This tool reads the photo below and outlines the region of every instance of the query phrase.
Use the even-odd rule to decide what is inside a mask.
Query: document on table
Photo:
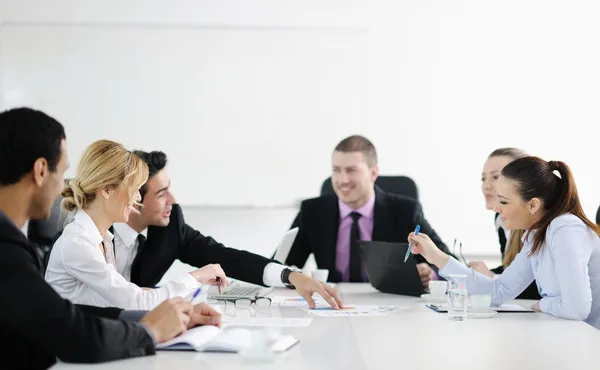
[[[269,296],[272,301],[271,306],[287,307],[308,307],[307,301],[302,297],[275,296]],[[328,306],[327,302],[319,296],[314,296],[313,299],[317,307],[322,306]]]
[[[518,313],[522,312],[527,313],[536,312],[530,308],[525,307],[517,304],[502,304],[504,305],[490,307],[489,309],[497,312],[514,313]],[[437,312],[444,313],[448,311],[448,304],[426,304],[426,308],[427,307]]]
[[[403,306],[383,305],[356,305],[346,304],[343,308],[338,310],[328,307],[318,307],[314,309],[306,308],[301,309],[318,316],[327,317],[346,317],[369,316],[384,316],[392,312],[397,312],[409,309]]]
[[[238,317],[228,324],[234,326],[250,326],[273,327],[305,327],[309,326],[313,319],[311,318],[270,318],[242,317]]]

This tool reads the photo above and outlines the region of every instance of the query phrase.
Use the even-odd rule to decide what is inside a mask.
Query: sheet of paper
[[[497,307],[491,307],[491,310],[494,310],[500,312],[504,311],[508,311],[515,312],[513,311],[522,312],[530,312],[534,311],[530,308],[525,307],[517,304],[504,304]]]
[[[314,309],[302,308],[305,311],[318,316],[327,317],[345,317],[368,316],[384,316],[392,312],[399,312],[407,309],[408,307],[388,305],[356,305],[346,304],[343,309],[337,310],[327,307],[318,307]]]
[[[272,306],[289,307],[308,307],[308,303],[304,298],[297,296],[292,297],[286,296],[269,296],[272,301]],[[327,302],[319,296],[312,297],[313,298],[317,307],[322,306],[328,306]]]
[[[250,326],[273,327],[305,327],[309,326],[313,319],[311,318],[260,318],[244,317],[240,317],[235,319],[229,324],[232,326]]]

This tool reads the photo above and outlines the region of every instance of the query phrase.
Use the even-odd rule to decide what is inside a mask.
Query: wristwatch
[[[282,270],[281,276],[281,280],[285,287],[291,289],[295,289],[295,286],[294,286],[290,283],[289,278],[290,273],[295,272],[302,273],[302,270],[301,270],[297,268],[290,267],[286,267],[286,268]]]

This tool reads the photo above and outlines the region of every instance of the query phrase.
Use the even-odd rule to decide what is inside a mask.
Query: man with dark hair
[[[406,242],[408,234],[414,230],[417,224],[421,226],[421,231],[429,235],[442,250],[449,253],[446,247],[425,219],[419,201],[399,195],[386,193],[374,185],[379,172],[375,147],[366,137],[355,135],[344,139],[335,147],[332,157],[332,184],[336,195],[327,195],[304,201],[292,226],[300,229],[286,261],[287,264],[303,267],[309,255],[313,253],[319,268],[329,270],[329,282],[366,282],[366,274],[361,264],[358,240],[369,240],[389,242]],[[435,277],[435,273],[421,256],[415,256],[418,262],[417,269],[424,287]]]
[[[151,312],[139,311],[126,311],[116,308],[100,308],[73,304],[63,299],[41,277],[41,261],[21,230],[27,220],[49,218],[52,203],[64,186],[64,174],[69,165],[65,133],[62,124],[42,112],[26,108],[17,108],[0,113],[0,247],[2,254],[0,261],[0,290],[4,296],[0,301],[0,355],[3,363],[11,368],[46,369],[54,364],[57,358],[66,362],[98,362],[154,354],[156,343],[171,339],[187,327],[199,324],[220,322],[220,315],[206,305],[193,306],[179,298],[167,301]]]
[[[127,279],[140,286],[152,287],[156,285],[176,259],[196,267],[214,264],[218,265],[232,278],[263,286],[285,286],[296,289],[300,295],[307,299],[310,307],[314,307],[313,293],[318,293],[333,307],[338,309],[342,304],[338,293],[327,284],[317,281],[295,269],[287,267],[273,260],[252,253],[231,248],[227,248],[210,237],[205,236],[185,223],[182,211],[170,190],[170,180],[166,172],[167,158],[165,153],[158,151],[149,152],[135,151],[149,166],[149,179],[140,191],[143,205],[140,215],[131,214],[128,223],[117,223],[113,225],[117,258],[117,270]]]

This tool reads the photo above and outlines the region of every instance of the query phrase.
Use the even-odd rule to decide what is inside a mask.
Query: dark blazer
[[[532,299],[537,300],[541,299],[535,279],[516,299]],[[501,227],[497,229],[499,239],[501,255],[503,261],[505,256],[506,247],[508,242],[504,231]],[[503,264],[491,270],[494,274],[502,274],[505,268]],[[496,213],[495,220],[500,216]]]
[[[210,237],[205,236],[185,223],[180,205],[173,205],[169,225],[165,227],[151,226],[148,229],[147,239],[142,248],[138,248],[138,253],[132,264],[131,281],[139,286],[154,287],[176,259],[196,267],[201,267],[207,264],[220,264],[226,274],[232,278],[263,286],[263,272],[267,264],[275,261],[252,253],[231,248],[227,248]]]
[[[31,369],[47,369],[55,363],[57,357],[65,362],[93,363],[152,354],[156,351],[153,340],[143,326],[137,323],[115,320],[122,310],[115,308],[103,308],[75,305],[61,298],[45,281],[41,275],[41,262],[34,249],[23,234],[4,214],[0,212],[0,249],[2,253],[0,260],[0,290],[3,296],[0,302],[0,358],[5,365]]]
[[[336,247],[339,224],[339,207],[337,195],[327,195],[303,201],[299,212],[291,227],[300,227],[297,236],[286,260],[286,264],[303,267],[309,255],[313,252],[319,269],[329,269],[329,282],[339,282],[341,277],[336,268]],[[372,240],[390,242],[407,242],[407,238],[410,232],[413,232],[417,224],[421,224],[421,232],[427,234],[438,247],[446,253],[451,254],[448,249],[424,217],[420,204],[417,200],[399,195],[384,192],[377,187],[375,192],[374,219]],[[426,262],[422,256],[414,255],[418,262]]]

